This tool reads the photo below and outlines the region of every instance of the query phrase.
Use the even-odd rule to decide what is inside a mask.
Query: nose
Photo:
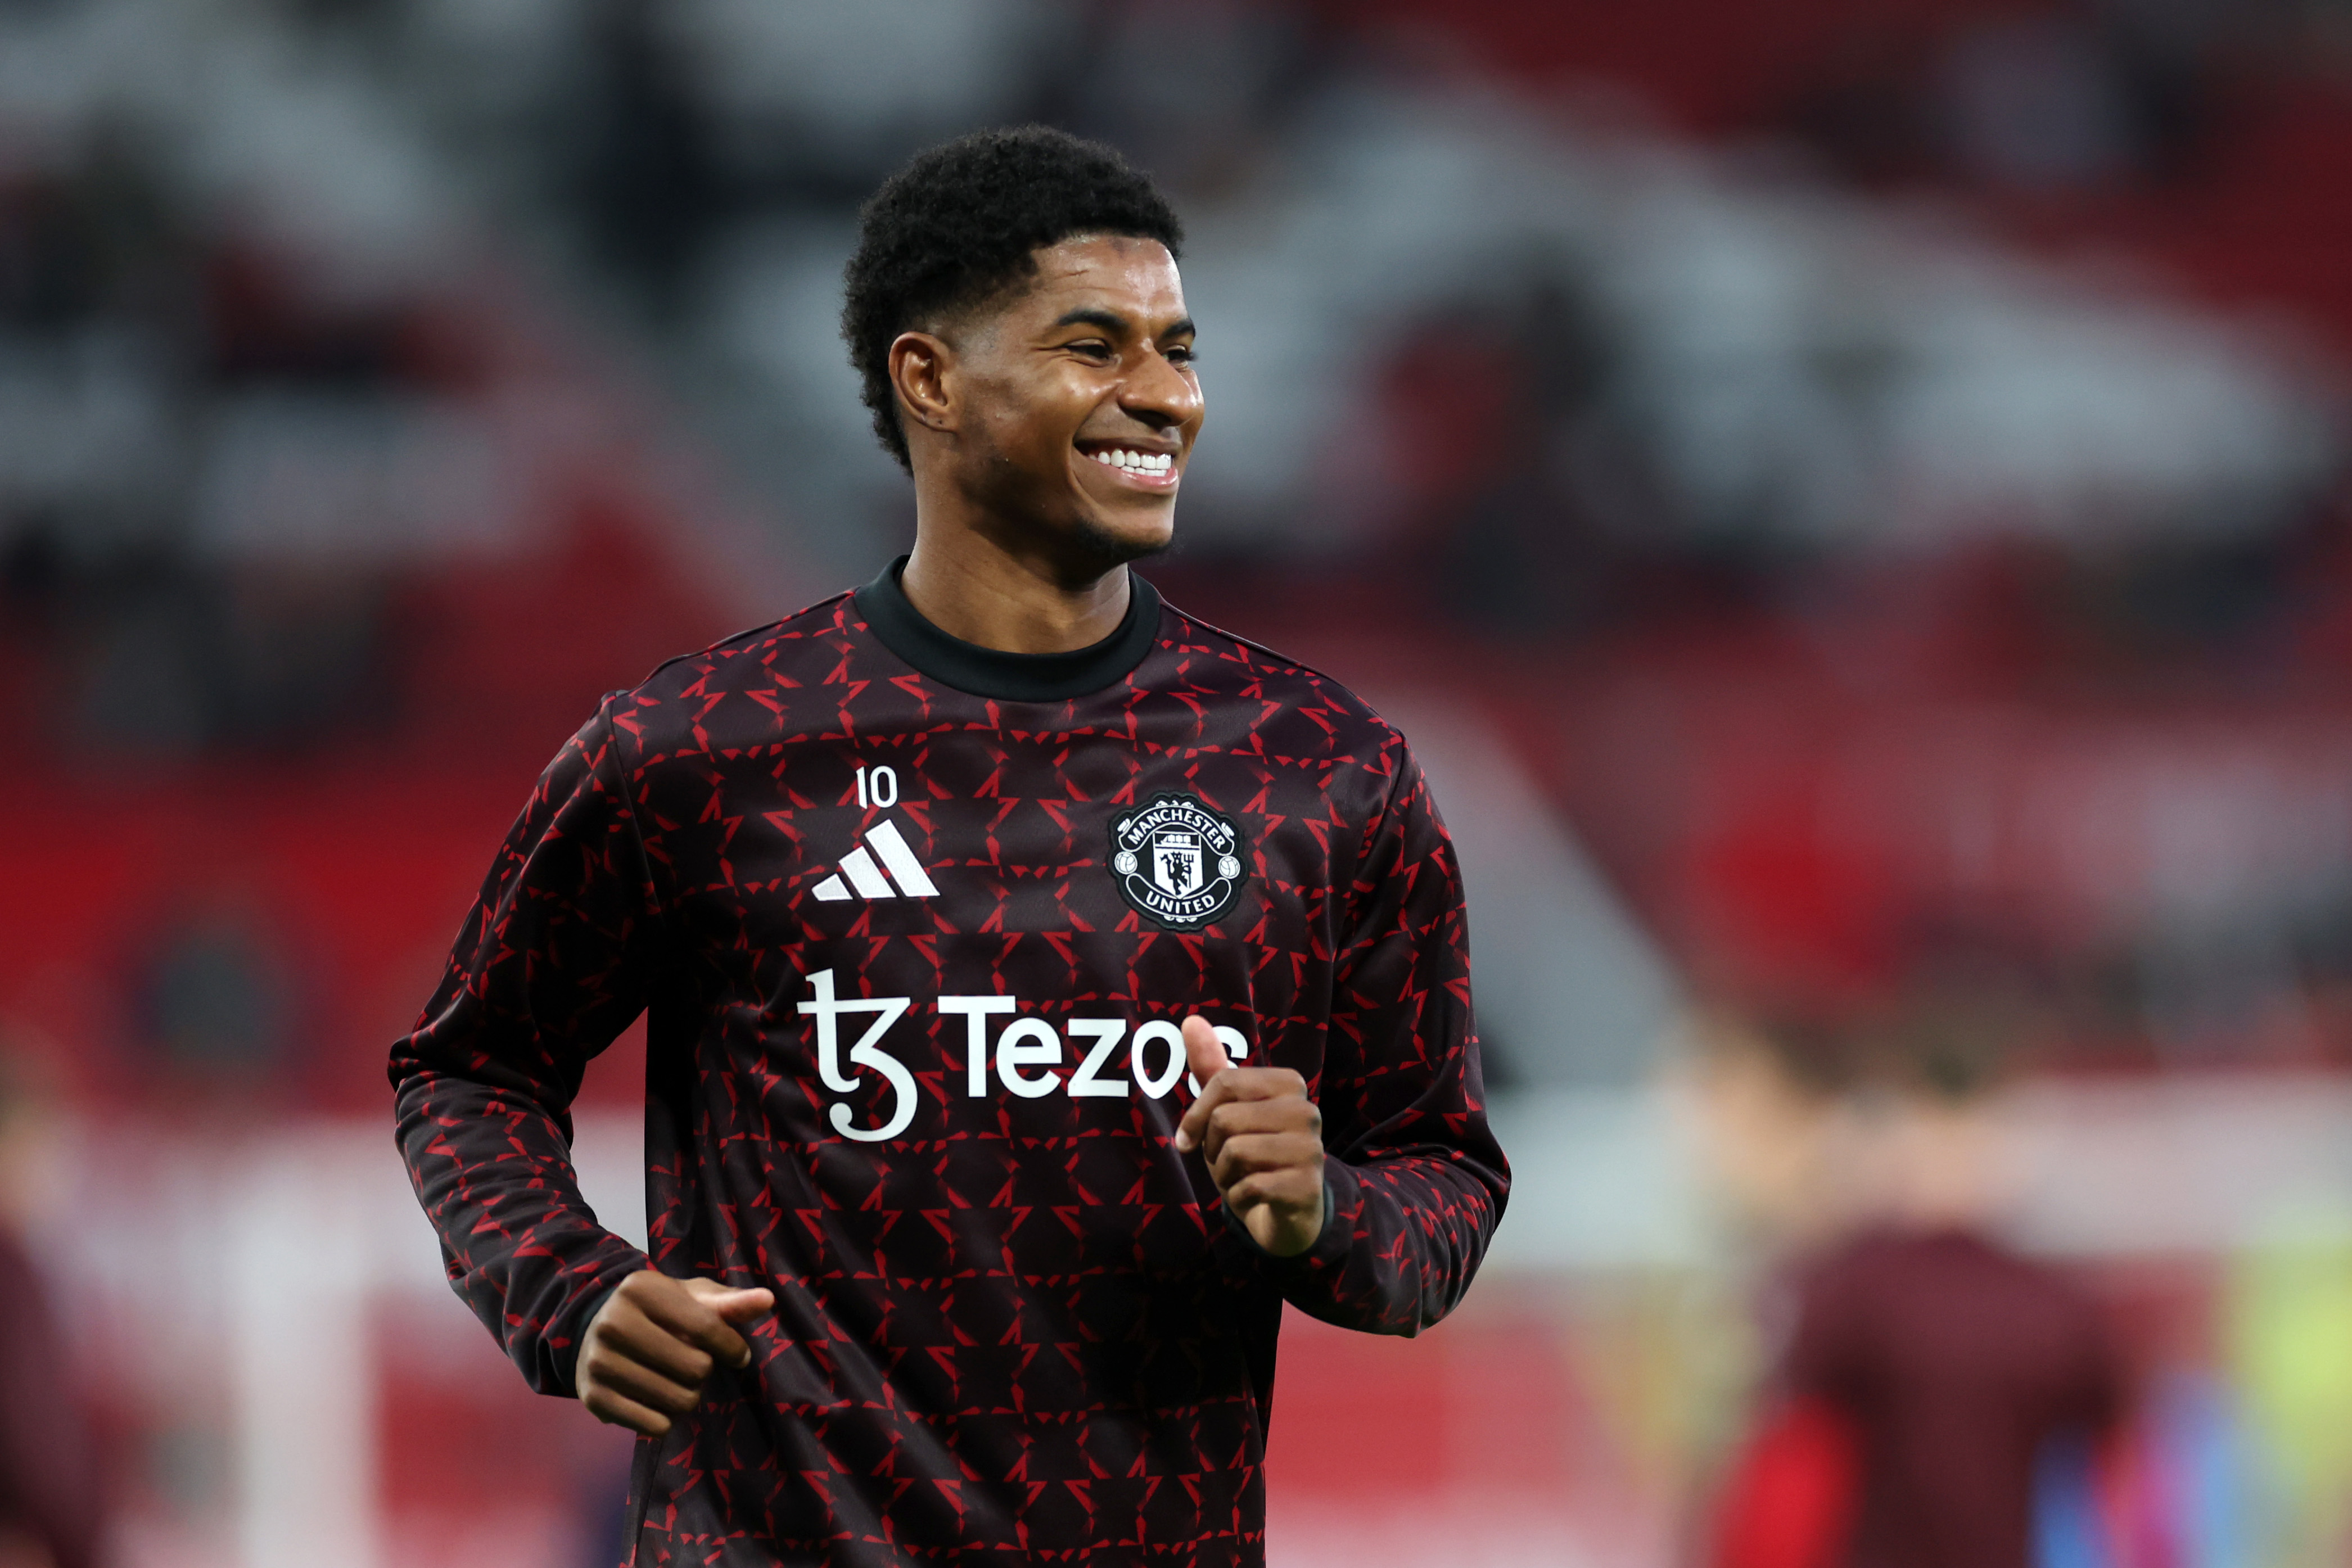
[[[1203,411],[1203,399],[1195,381],[1181,372],[1168,358],[1155,349],[1146,349],[1137,372],[1126,379],[1118,398],[1122,411],[1160,434],[1180,428],[1197,420]]]

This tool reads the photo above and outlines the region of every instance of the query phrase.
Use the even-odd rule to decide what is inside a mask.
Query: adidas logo
[[[898,896],[928,899],[940,894],[895,824],[886,819],[866,831],[864,843],[842,859],[840,873],[824,877],[814,889],[814,897],[824,902],[888,899]]]

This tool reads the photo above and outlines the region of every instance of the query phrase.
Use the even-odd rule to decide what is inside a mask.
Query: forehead
[[[1181,279],[1174,258],[1160,241],[1135,236],[1075,236],[1036,252],[1036,280],[1013,308],[1021,315],[1055,319],[1073,308],[1106,308],[1149,322],[1181,318],[1185,312]]]

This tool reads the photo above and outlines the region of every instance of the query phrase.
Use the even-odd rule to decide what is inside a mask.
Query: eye
[[[1100,340],[1081,340],[1064,345],[1068,350],[1085,357],[1099,361],[1106,361],[1113,357],[1113,350],[1110,345]]]
[[[1164,350],[1165,357],[1178,366],[1188,366],[1195,362],[1197,356],[1194,348],[1188,344],[1172,345]]]

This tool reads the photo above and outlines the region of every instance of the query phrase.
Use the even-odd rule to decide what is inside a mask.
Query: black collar
[[[1161,601],[1149,582],[1130,572],[1130,601],[1121,625],[1108,638],[1088,647],[1059,653],[1024,654],[990,649],[953,637],[927,621],[907,598],[898,580],[908,558],[901,556],[855,594],[856,606],[872,632],[888,650],[921,674],[946,685],[981,697],[1024,702],[1060,702],[1091,694],[1114,685],[1139,665],[1159,638]]]

